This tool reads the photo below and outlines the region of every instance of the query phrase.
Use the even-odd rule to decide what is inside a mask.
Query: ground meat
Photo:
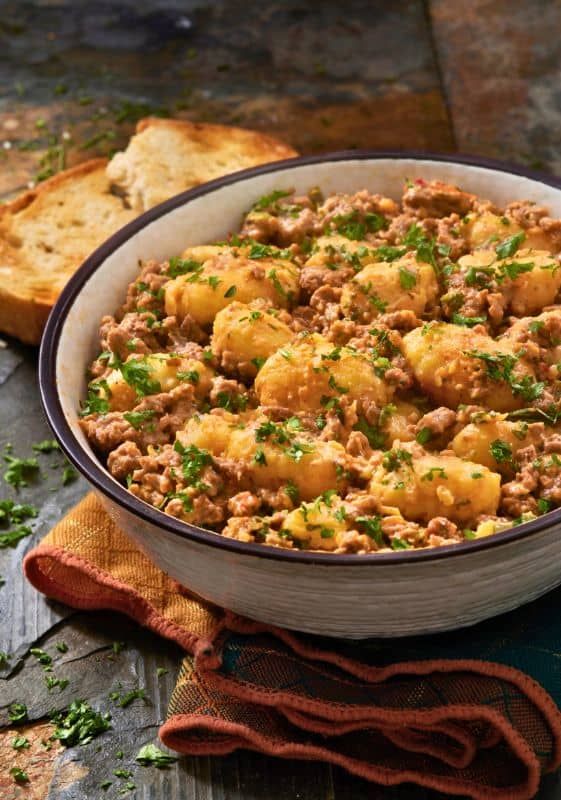
[[[399,208],[395,202],[389,198],[376,194],[370,194],[366,189],[351,195],[342,193],[331,195],[319,206],[317,213],[323,229],[329,228],[333,222],[336,226],[339,218],[350,218],[355,221],[365,223],[369,214],[375,214],[387,217],[392,217],[398,214]]]
[[[121,412],[110,412],[104,415],[91,415],[81,419],[80,424],[87,438],[95,449],[103,453],[109,453],[124,442],[138,442],[140,436],[130,423],[125,420]]]
[[[100,331],[102,349],[114,352],[123,362],[133,352],[143,354],[161,352],[163,348],[162,340],[166,338],[161,336],[159,326],[155,325],[155,316],[150,313],[143,313],[131,312],[125,314],[121,321],[117,322],[114,317],[104,317]]]
[[[135,443],[131,441],[125,441],[109,453],[107,464],[110,472],[118,480],[124,481],[134,470],[139,468],[139,460],[143,454]]]
[[[167,272],[168,262],[159,263],[155,261],[149,261],[142,266],[137,280],[129,285],[126,299],[118,314],[119,318],[130,312],[136,311],[139,307],[161,312],[163,311],[163,287],[170,277]]]
[[[407,187],[403,197],[403,208],[421,219],[446,217],[452,214],[457,214],[462,217],[472,210],[476,199],[474,195],[462,191],[456,187],[439,181],[432,181],[428,182],[418,178],[413,184]]]
[[[212,387],[209,396],[210,403],[214,406],[225,407],[231,406],[234,408],[247,396],[247,390],[244,384],[232,379],[227,379],[221,376],[217,376],[212,379]]]
[[[438,537],[443,542],[449,540],[459,540],[458,529],[457,525],[456,525],[445,517],[435,517],[428,523],[425,534],[429,541],[434,537]]]
[[[424,429],[428,429],[434,438],[441,436],[445,432],[450,430],[456,424],[456,412],[446,407],[439,407],[421,417],[416,426],[416,433]]]
[[[531,201],[516,201],[509,204],[505,208],[504,215],[512,220],[525,229],[538,226],[543,217],[547,217],[548,212],[547,208],[538,205]]]
[[[346,449],[349,454],[354,457],[368,457],[372,452],[368,439],[364,434],[358,431],[353,431],[350,435],[346,445]]]
[[[437,229],[437,243],[440,247],[444,247],[448,252],[448,256],[452,262],[456,262],[461,256],[469,252],[469,243],[465,237],[461,235],[461,217],[457,214],[451,214],[450,216],[439,219]]]
[[[339,287],[350,280],[354,275],[354,270],[350,267],[343,267],[336,270],[332,270],[318,265],[303,267],[299,275],[299,284],[301,292],[301,298],[305,299],[312,296],[323,287]]]
[[[403,331],[408,331],[420,326],[423,324],[413,311],[404,309],[380,315],[376,320],[376,325],[380,324],[392,329]]]
[[[254,494],[248,491],[244,491],[232,496],[228,501],[227,506],[230,513],[237,517],[244,516],[251,516],[257,512],[261,505],[260,499]]]
[[[295,216],[274,216],[269,213],[250,214],[246,219],[241,230],[241,235],[261,242],[275,244],[281,248],[294,242],[301,242],[306,236],[320,234],[320,230],[316,214],[309,208],[304,208]]]

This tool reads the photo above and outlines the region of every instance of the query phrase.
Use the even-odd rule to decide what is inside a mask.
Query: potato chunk
[[[223,369],[228,372],[237,372],[247,377],[254,377],[262,364],[270,355],[293,339],[295,334],[278,316],[278,311],[268,309],[266,305],[255,302],[249,305],[234,302],[216,314],[213,327],[212,350],[220,361]]]
[[[433,323],[411,331],[402,338],[403,351],[421,388],[439,405],[455,408],[462,403],[477,403],[498,411],[508,411],[525,406],[530,399],[535,388],[534,374],[531,368],[515,355],[513,344],[504,340],[497,342],[488,336],[458,325],[443,323]]]
[[[539,313],[544,307],[553,303],[561,284],[561,264],[546,250],[533,250],[525,248],[517,251],[512,257],[498,259],[495,250],[480,250],[472,254],[463,256],[457,261],[461,269],[467,272],[471,269],[472,273],[479,268],[486,270],[488,275],[497,281],[498,289],[506,298],[510,311],[517,316]]]
[[[469,214],[460,231],[466,235],[471,249],[487,249],[500,243],[512,236],[525,230],[512,219],[506,216],[500,216],[488,211],[478,214]],[[549,250],[553,248],[550,237],[542,230],[536,227],[525,231],[524,246],[532,248]]]
[[[397,508],[406,518],[426,522],[437,516],[444,516],[459,524],[471,523],[479,514],[495,514],[500,500],[500,475],[479,464],[463,460],[455,456],[433,455],[414,455],[406,450],[397,448],[387,452],[374,472],[369,489],[381,505],[388,508]]]
[[[467,425],[452,439],[451,446],[457,456],[485,466],[504,475],[511,476],[513,472],[513,459],[519,450],[537,442],[539,435],[534,428],[524,423],[507,421],[503,416],[490,414],[478,421]]]
[[[221,413],[203,414],[193,416],[187,422],[184,429],[176,433],[176,439],[185,447],[192,445],[208,451],[214,456],[219,456],[223,455],[228,445],[232,432],[241,421],[240,416],[221,410]]]
[[[312,252],[303,267],[323,267],[334,270],[344,267],[352,266],[357,271],[369,264],[379,260],[369,241],[362,241],[352,240],[340,235],[325,235],[317,238]]]
[[[262,405],[273,405],[286,407],[294,411],[311,411],[320,409],[330,403],[335,404],[344,397],[350,400],[368,399],[382,405],[388,402],[394,390],[376,375],[371,361],[364,354],[347,347],[336,347],[318,333],[300,337],[268,358],[255,379],[255,389]]]
[[[109,401],[110,409],[116,411],[124,411],[133,408],[141,398],[147,395],[170,391],[181,383],[193,384],[195,397],[200,401],[209,393],[214,372],[199,360],[162,353],[143,356],[131,355],[121,367],[113,370],[106,379],[106,389],[103,389],[103,395]]]
[[[434,270],[429,263],[417,262],[413,253],[408,253],[398,260],[391,262],[382,261],[369,264],[357,274],[353,280],[344,285],[341,300],[341,306],[345,315],[360,322],[369,322],[382,313],[405,309],[411,310],[420,316],[428,306],[434,303],[438,292],[438,285]]]
[[[247,303],[258,298],[268,299],[275,306],[285,308],[298,298],[298,269],[289,259],[266,258],[252,259],[234,255],[227,251],[210,258],[190,272],[180,275],[165,285],[165,309],[167,315],[175,315],[181,322],[188,314],[200,326],[207,327],[211,325],[217,313],[231,303],[235,301]],[[197,265],[195,259],[192,264]]]
[[[285,533],[298,542],[306,549],[334,551],[340,544],[341,537],[348,529],[348,524],[344,518],[335,516],[337,507],[333,501],[330,507],[319,499],[312,503],[304,503],[298,508],[290,512],[284,521],[281,533]]]
[[[287,431],[286,426],[276,425],[272,429],[269,421],[262,419],[260,424],[256,423],[241,429],[232,430],[225,452],[226,457],[242,463],[254,486],[274,490],[291,482],[298,488],[299,496],[305,501],[312,500],[328,489],[344,489],[347,484],[344,467],[347,457],[343,446],[337,442],[315,440],[304,431],[293,434],[288,434],[286,440],[282,434],[277,435],[274,431]],[[272,432],[265,436],[263,425],[264,423]]]

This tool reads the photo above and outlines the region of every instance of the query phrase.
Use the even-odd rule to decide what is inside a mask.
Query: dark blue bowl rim
[[[64,453],[89,483],[113,502],[147,522],[182,538],[244,556],[251,556],[279,561],[323,565],[375,566],[380,567],[471,555],[479,551],[511,544],[561,522],[561,508],[536,519],[488,537],[429,549],[409,550],[378,554],[337,554],[283,549],[257,544],[240,542],[175,519],[138,499],[111,478],[101,463],[83,449],[74,435],[65,417],[57,392],[56,360],[60,337],[69,310],[84,284],[108,256],[145,226],[176,208],[227,185],[245,181],[257,176],[299,166],[342,161],[394,159],[443,162],[482,167],[500,172],[519,175],[561,190],[561,180],[540,172],[497,160],[468,155],[410,151],[384,151],[350,150],[288,159],[236,172],[181,193],[145,212],[112,235],[87,258],[68,282],[49,316],[42,339],[39,358],[39,383],[42,403],[48,421]]]

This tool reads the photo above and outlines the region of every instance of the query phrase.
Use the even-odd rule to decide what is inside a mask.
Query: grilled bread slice
[[[132,137],[126,150],[116,154],[108,165],[107,172],[110,179],[125,195],[131,207],[138,213],[146,210],[180,192],[232,172],[257,165],[298,155],[291,147],[267,135],[246,129],[185,121],[156,118],[147,118],[138,122],[136,135]]]
[[[124,152],[116,154],[110,162],[105,159],[91,160],[60,173],[0,208],[0,331],[30,344],[38,344],[49,312],[68,279],[87,256],[114,232],[143,211],[183,190],[236,170],[297,155],[292,148],[269,136],[244,129],[149,117],[137,124],[137,132]]]

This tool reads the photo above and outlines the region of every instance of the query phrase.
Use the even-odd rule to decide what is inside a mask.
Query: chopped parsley
[[[52,657],[45,651],[39,648],[30,648],[29,653],[34,656],[43,667],[50,667],[52,663]]]
[[[269,209],[269,208],[278,206],[278,200],[290,196],[293,192],[282,190],[275,190],[267,195],[263,196],[256,201],[251,208],[252,211],[263,211]]]
[[[375,256],[386,262],[392,262],[403,256],[407,251],[407,247],[397,247],[385,245],[382,245],[375,250]]]
[[[365,516],[358,516],[355,521],[366,534],[375,541],[379,547],[383,546],[383,536],[381,524],[381,516],[375,516],[371,517]]]
[[[17,489],[28,485],[28,479],[35,475],[39,470],[39,465],[37,459],[33,457],[22,459],[5,454],[4,459],[8,466],[7,470],[3,474],[4,481]]]
[[[109,411],[109,403],[108,398],[112,395],[106,380],[102,379],[95,382],[89,383],[86,401],[83,402],[80,416],[86,416],[97,413],[104,414]],[[105,396],[101,396],[100,393],[103,389]]]
[[[155,410],[147,409],[142,411],[137,411],[125,412],[123,415],[124,418],[134,429],[139,430],[146,421],[151,419],[155,414]]]
[[[8,531],[0,534],[0,550],[9,547],[15,547],[20,540],[32,534],[32,531],[30,527],[23,525]]]
[[[432,467],[425,473],[421,477],[421,481],[428,481],[432,482],[435,477],[443,479],[447,479],[447,474],[443,468],[437,467]]]
[[[428,427],[423,427],[416,435],[416,440],[418,444],[424,445],[428,443],[432,439],[433,435],[432,429]]]
[[[507,238],[502,242],[496,246],[495,251],[498,257],[502,259],[510,257],[514,255],[526,237],[524,232],[522,231]]]
[[[399,278],[401,287],[406,290],[410,290],[416,285],[417,281],[417,277],[415,273],[409,270],[404,266],[400,265],[398,270],[399,272]]]
[[[403,464],[412,465],[412,455],[408,451],[401,449],[387,451],[385,452],[382,463],[384,468],[389,471],[393,471],[399,468]]]
[[[62,485],[65,486],[69,484],[74,482],[78,478],[78,474],[75,469],[71,465],[66,465],[63,471],[62,478]]]
[[[387,435],[379,426],[370,424],[362,415],[352,429],[358,431],[365,435],[368,440],[370,447],[376,450],[381,449],[386,445]]]
[[[421,227],[414,222],[407,231],[403,239],[403,244],[408,247],[416,250],[417,261],[426,262],[436,268],[435,251],[435,240],[428,237]]]
[[[545,324],[543,321],[539,320],[534,320],[529,324],[528,328],[530,332],[536,334],[538,333],[544,328]]]
[[[233,297],[236,293],[237,289],[236,285],[231,285],[224,294],[224,298],[229,298]]]
[[[189,445],[185,447],[177,440],[174,445],[174,450],[180,454],[182,458],[182,473],[187,483],[195,488],[203,490],[207,486],[200,480],[202,472],[205,468],[213,463],[212,455],[206,450],[197,448],[195,445]]]
[[[391,546],[392,550],[396,550],[411,549],[412,546],[406,541],[396,536],[391,539]]]
[[[534,381],[530,375],[519,378],[513,374],[513,369],[519,360],[518,356],[502,353],[490,353],[475,350],[464,353],[473,358],[477,358],[484,362],[487,374],[492,380],[499,381],[503,381],[510,385],[513,394],[520,395],[524,399],[530,402],[539,398],[543,393],[545,383]]]
[[[154,744],[149,744],[142,747],[137,754],[135,760],[143,766],[154,766],[160,769],[168,766],[177,761],[177,758],[163,751]]]
[[[544,514],[548,512],[551,508],[551,502],[544,498],[539,498],[537,502],[537,509],[540,514]]]
[[[163,667],[157,667],[156,674],[158,678],[162,677],[169,672],[169,670]]]
[[[257,447],[254,457],[254,462],[258,464],[263,466],[267,465],[267,461],[265,453],[262,447]]]
[[[142,359],[133,358],[121,364],[119,368],[122,375],[127,384],[131,386],[135,391],[138,397],[140,397],[161,392],[161,387],[160,382],[151,378],[152,370],[144,358]]]
[[[145,688],[138,688],[129,691],[123,694],[117,691],[111,692],[109,696],[119,707],[124,708],[128,707],[135,699],[145,699]]]
[[[311,445],[299,442],[293,442],[290,446],[285,452],[288,457],[296,462],[300,462],[303,456],[310,453],[314,452],[315,448]]]
[[[479,324],[484,324],[487,320],[487,316],[473,317],[467,317],[463,315],[455,312],[452,316],[452,323],[454,324],[471,328]]]
[[[28,738],[24,736],[16,736],[12,741],[12,748],[18,750],[29,749],[30,745]]]
[[[37,508],[29,504],[21,504],[9,499],[4,500],[0,500],[0,525],[5,524],[20,524],[24,522],[28,519],[37,517],[38,513]]]
[[[17,723],[22,722],[26,720],[28,716],[27,706],[22,703],[14,702],[8,706],[8,717],[12,723]]]
[[[16,783],[20,784],[29,783],[29,776],[24,770],[19,767],[14,767],[10,769],[10,774],[14,779]]]
[[[512,461],[513,452],[510,446],[505,440],[497,439],[490,443],[489,448],[491,454],[497,463],[507,463]]]
[[[47,453],[61,449],[56,441],[52,439],[48,440],[47,439],[32,445],[32,449],[36,452]]]
[[[80,699],[75,699],[67,709],[55,713],[51,718],[56,726],[52,738],[60,741],[63,746],[68,747],[87,744],[94,738],[111,728],[110,719],[110,713],[102,714],[91,707],[89,703]]]
[[[514,280],[521,274],[532,271],[535,265],[534,262],[525,262],[525,263],[513,261],[501,265],[501,272],[502,274],[499,278],[499,283],[506,277],[512,280]]]
[[[186,274],[196,274],[202,271],[202,265],[198,262],[192,259],[183,259],[179,257],[173,257],[169,259],[168,275],[173,278]]]

